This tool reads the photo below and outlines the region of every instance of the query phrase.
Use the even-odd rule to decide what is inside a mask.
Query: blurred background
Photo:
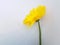
[[[42,45],[60,45],[60,7],[59,3],[60,5],[60,0],[0,0],[0,45],[38,45],[39,43],[39,32],[37,23],[36,23],[30,28],[26,27],[23,23],[23,19],[25,18],[26,14],[28,14],[31,9],[37,7],[39,5],[45,5],[46,7],[47,12],[46,10],[46,16],[43,17],[40,21],[42,32]]]

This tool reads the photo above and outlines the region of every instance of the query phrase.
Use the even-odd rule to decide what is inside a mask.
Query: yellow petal
[[[27,15],[23,22],[24,24],[28,26],[32,26],[33,25],[35,21],[31,20],[34,18],[32,17],[33,16]]]
[[[41,16],[45,15],[46,11],[46,7],[44,6],[38,6],[37,9],[39,15]]]
[[[44,6],[38,6],[37,8],[33,8],[30,12],[26,17],[24,20],[24,24],[26,24],[28,26],[32,26],[36,21],[40,19],[45,15],[46,11],[46,7]]]

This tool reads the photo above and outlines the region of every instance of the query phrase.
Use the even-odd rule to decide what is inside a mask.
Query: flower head
[[[36,21],[40,19],[45,15],[46,11],[46,7],[44,6],[38,6],[37,8],[33,8],[30,12],[26,17],[23,22],[25,24],[28,26],[32,26]]]

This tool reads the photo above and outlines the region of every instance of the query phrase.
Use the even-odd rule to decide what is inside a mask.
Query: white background
[[[23,20],[26,15],[27,14],[28,14],[31,9],[39,5],[41,5],[41,4],[46,6],[48,8],[46,9],[47,11],[46,17],[45,15],[41,20],[41,24],[42,34],[42,45],[60,45],[60,7],[59,3],[60,5],[60,0],[0,0],[0,45],[38,45],[39,44],[38,40],[39,42],[38,35],[39,37],[38,33],[39,34],[37,23],[33,24],[35,25],[30,28],[28,28],[23,24]]]

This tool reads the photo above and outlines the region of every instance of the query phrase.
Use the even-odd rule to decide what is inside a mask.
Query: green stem
[[[39,33],[39,45],[42,45],[41,42],[42,44],[41,39],[41,32],[40,21],[38,19],[38,23]]]

